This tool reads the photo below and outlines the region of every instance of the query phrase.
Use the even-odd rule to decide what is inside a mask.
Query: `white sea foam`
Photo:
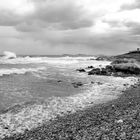
[[[92,58],[94,59],[95,57],[59,57],[55,58],[47,57],[32,57],[26,56],[28,57],[18,57],[16,58],[15,56],[15,59],[5,59],[5,57],[2,57],[0,60],[0,64],[22,64],[37,63],[42,63],[57,64],[67,64],[78,63],[80,61],[90,60]],[[14,57],[14,54],[13,55]]]
[[[17,74],[24,74],[28,72],[37,72],[41,70],[44,70],[46,68],[44,67],[41,67],[37,68],[21,68],[17,69],[19,68],[4,69],[0,69],[0,76],[6,75]]]
[[[4,54],[3,58],[6,59],[15,59],[16,58],[16,54],[14,52],[4,51],[3,54]]]
[[[6,136],[10,136],[16,133],[24,133],[25,130],[30,130],[37,127],[50,120],[55,119],[57,115],[62,116],[63,116],[69,113],[73,113],[79,110],[85,109],[86,107],[91,106],[95,104],[105,102],[112,99],[116,98],[122,91],[134,84],[138,82],[138,79],[133,77],[125,78],[117,77],[119,78],[113,77],[109,77],[107,78],[109,79],[104,81],[108,81],[101,85],[96,84],[86,91],[86,92],[67,97],[62,97],[64,98],[58,97],[51,97],[47,103],[38,103],[30,105],[27,106],[21,109],[18,113],[10,112],[0,115],[0,137],[3,138]],[[6,130],[5,127],[9,127]]]

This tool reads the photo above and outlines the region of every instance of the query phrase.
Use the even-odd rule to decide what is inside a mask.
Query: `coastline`
[[[88,107],[83,110],[79,110],[74,113],[61,116],[58,115],[56,119],[51,121],[31,130],[27,130],[22,134],[17,135],[15,134],[11,137],[6,137],[2,140],[15,140],[19,139],[23,140],[34,139],[34,140],[43,139],[51,140],[56,139],[78,139],[76,140],[89,139],[111,139],[115,138],[116,139],[128,139],[132,138],[132,134],[137,136],[133,137],[138,137],[136,129],[138,124],[140,127],[140,124],[137,119],[140,118],[139,114],[140,106],[139,99],[140,101],[140,82],[137,84],[132,86],[128,89],[122,94],[118,98],[108,102]],[[134,134],[133,132],[133,128],[135,132]],[[133,119],[135,117],[137,118],[135,119]]]

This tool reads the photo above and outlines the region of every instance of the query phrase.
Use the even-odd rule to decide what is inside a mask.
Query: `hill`
[[[135,52],[131,52],[124,54],[116,56],[113,58],[120,59],[125,59],[123,58],[130,59],[134,59],[140,62],[140,51],[133,51]]]

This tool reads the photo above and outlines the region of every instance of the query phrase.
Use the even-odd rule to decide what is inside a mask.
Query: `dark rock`
[[[77,69],[76,71],[82,72],[86,72],[85,69]]]
[[[8,127],[4,127],[4,129],[10,129]]]
[[[82,82],[75,82],[71,84],[75,87],[73,88],[77,88],[84,85],[83,84]]]
[[[113,66],[109,65],[108,64],[105,68],[106,70],[111,71],[113,70]]]
[[[104,68],[102,68],[100,72],[101,75],[107,75],[107,70]]]
[[[120,64],[122,65],[118,64],[114,64],[116,65],[108,65],[104,68],[93,68],[90,72],[89,70],[88,75],[100,75],[113,76],[117,76],[124,77],[134,75],[132,76],[139,75],[140,75],[140,68],[138,66],[132,65],[128,66],[130,65]]]
[[[139,75],[140,73],[140,68],[132,65],[133,66],[129,65],[131,66],[127,65],[125,67],[124,63],[123,65],[115,64],[117,65],[113,65],[113,69],[117,72],[121,72],[125,74],[130,74],[130,75],[134,74],[135,75]]]
[[[60,83],[63,81],[61,80],[59,80],[56,82]]]
[[[93,69],[87,73],[89,74],[87,75],[100,75],[100,69],[99,68],[95,68]]]
[[[102,57],[101,57],[97,57],[96,60],[98,61],[102,61],[106,59]]]
[[[99,82],[96,83],[99,85],[103,85],[103,83]]]
[[[90,69],[95,68],[93,66],[89,66],[86,68]]]

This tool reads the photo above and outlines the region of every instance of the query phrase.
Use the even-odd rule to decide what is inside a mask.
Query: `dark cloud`
[[[22,22],[22,18],[19,16],[13,13],[12,11],[0,10],[0,26],[16,26],[16,25],[21,23]]]
[[[93,25],[93,21],[90,16],[86,14],[86,13],[83,9],[83,7],[76,5],[76,3],[69,0],[61,0],[61,2],[57,0],[42,0],[38,1],[32,0],[33,3],[35,7],[35,11],[32,13],[25,15],[19,15],[14,13],[14,11],[2,10],[0,12],[0,26],[15,26],[15,28],[19,31],[24,32],[28,32],[37,31],[46,28],[52,29],[67,30],[74,30],[76,29],[89,27]]]
[[[35,11],[33,14],[29,15],[24,19],[24,23],[22,23],[16,26],[17,29],[21,31],[32,31],[40,28],[50,28],[62,30],[66,30],[70,29],[72,30],[82,28],[89,27],[93,25],[93,20],[85,14],[85,12],[82,7],[78,6],[73,2],[68,1],[64,0],[61,0],[61,2],[57,0],[43,0],[39,2],[34,2],[36,9],[35,7]]]
[[[12,49],[17,51],[18,53],[22,52],[26,54],[30,53],[31,54],[55,54],[72,53],[101,54],[111,54],[115,53],[126,52],[126,50],[130,50],[140,45],[139,37],[140,33],[140,26],[138,23],[125,21],[119,21],[119,19],[107,21],[102,19],[101,15],[92,15],[92,17],[86,12],[82,6],[77,5],[75,1],[69,0],[29,0],[32,1],[35,7],[35,11],[27,14],[23,15],[14,14],[14,11],[0,11],[0,25],[5,26],[13,26],[15,30],[14,32],[12,28],[10,37],[9,37],[4,40],[0,37],[0,42],[1,46],[7,46],[12,52]],[[103,22],[105,22],[110,25],[107,31],[105,26],[105,33],[104,28],[101,27],[101,33],[93,30],[97,27],[89,28],[93,26],[96,21],[97,16],[101,22],[101,26]],[[122,9],[130,9],[137,8],[133,5],[128,5],[124,5]],[[122,25],[129,30],[121,30]],[[9,29],[7,27],[7,33]],[[4,30],[1,34],[3,35]],[[104,30],[102,34],[102,29]]]
[[[140,23],[132,22],[128,22],[124,24],[129,28],[132,35],[140,35]]]

